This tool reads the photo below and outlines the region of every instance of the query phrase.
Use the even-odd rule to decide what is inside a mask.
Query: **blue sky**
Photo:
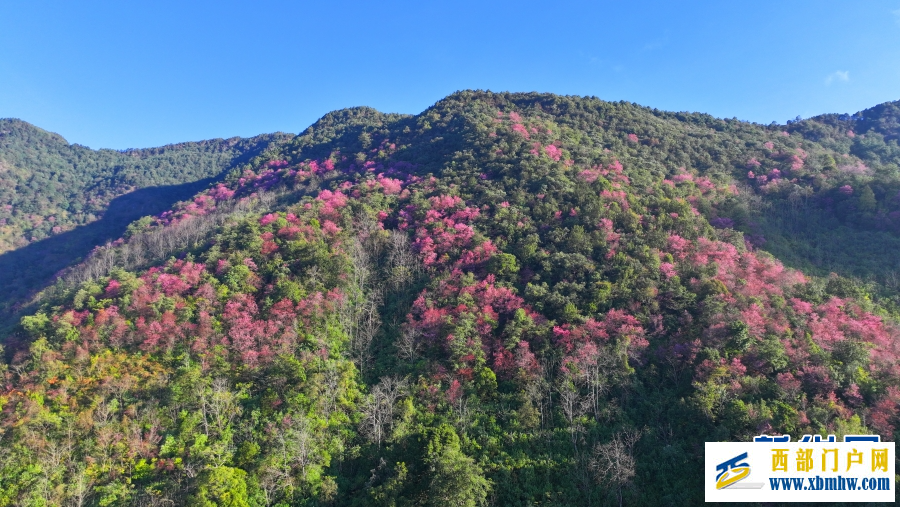
[[[551,92],[631,101],[660,109],[698,111],[764,123],[829,112],[853,112],[900,97],[900,0],[832,1],[627,1],[487,2],[483,0],[353,2],[245,1],[0,1],[0,117],[17,117],[92,148],[148,147],[183,141],[278,131],[299,132],[330,110],[365,104],[386,112],[417,113],[458,89]]]

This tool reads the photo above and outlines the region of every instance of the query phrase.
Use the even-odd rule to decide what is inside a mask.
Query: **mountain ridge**
[[[462,91],[443,99],[417,116],[386,115],[365,107],[333,112],[168,211],[132,224],[121,239],[97,249],[39,298],[7,345],[0,415],[0,504],[77,501],[96,504],[377,505],[574,505],[597,504],[680,505],[702,501],[702,441],[747,441],[757,433],[878,434],[895,439],[900,407],[900,314],[889,265],[879,265],[898,235],[891,213],[900,210],[894,140],[866,129],[852,135],[840,118],[764,126],[690,113],[670,113],[589,98]],[[826,242],[844,229],[868,240],[868,246]],[[825,268],[806,275],[777,260],[787,250],[795,263]],[[889,131],[891,109],[886,107],[877,128]],[[875,254],[846,266],[866,246]]]

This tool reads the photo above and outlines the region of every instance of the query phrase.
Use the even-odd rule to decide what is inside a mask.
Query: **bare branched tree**
[[[209,439],[210,443],[207,449],[205,458],[215,466],[222,466],[230,459],[233,448],[233,444],[230,438],[231,427],[235,419],[241,415],[242,411],[240,404],[241,393],[232,389],[227,380],[223,378],[217,378],[208,384],[204,382],[196,385],[196,396],[201,417],[201,422],[204,433]]]
[[[350,352],[360,371],[364,372],[371,360],[371,345],[381,326],[380,309],[383,298],[372,255],[364,245],[364,241],[357,238],[350,246],[350,254],[352,266],[347,293],[339,312],[340,321],[344,330],[350,338]]]
[[[267,455],[262,461],[260,485],[266,498],[266,504],[273,504],[278,498],[278,493],[296,487],[298,478],[305,477],[307,468],[312,464],[315,458],[314,453],[316,446],[315,432],[306,418],[299,414],[294,414],[279,424],[274,426],[272,430],[272,444]]]
[[[373,387],[370,395],[363,405],[363,418],[360,424],[363,433],[380,447],[383,441],[391,435],[394,429],[395,404],[399,398],[405,394],[408,388],[408,381],[395,375],[382,378],[377,385]]]
[[[584,386],[588,392],[586,402],[589,409],[597,420],[601,415],[601,403],[602,397],[609,387],[610,379],[614,374],[621,362],[614,354],[602,348],[593,356],[591,361],[587,361],[580,365],[576,378],[578,384]]]
[[[421,263],[418,256],[412,251],[407,234],[399,231],[391,231],[388,240],[388,251],[387,266],[389,283],[394,290],[402,288],[409,284],[421,271]]]
[[[562,378],[557,387],[557,391],[559,395],[559,405],[567,422],[574,451],[576,455],[578,454],[577,443],[579,434],[582,428],[577,420],[586,413],[588,406],[588,400],[581,395],[576,385],[569,378]]]
[[[527,383],[525,387],[525,392],[531,402],[538,410],[540,417],[540,427],[544,428],[546,420],[547,411],[549,408],[549,397],[551,386],[543,377],[541,377]]]
[[[400,335],[395,343],[398,357],[402,360],[407,361],[413,361],[417,359],[421,352],[421,344],[419,341],[420,331],[412,326],[403,328]]]
[[[635,474],[635,461],[633,455],[633,447],[642,436],[642,432],[638,430],[619,432],[610,442],[596,445],[590,462],[590,466],[599,482],[615,489],[618,502],[621,507],[623,502],[623,489],[630,484]]]

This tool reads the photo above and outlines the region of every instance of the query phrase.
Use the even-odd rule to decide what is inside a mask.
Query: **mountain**
[[[113,150],[94,150],[68,142],[60,136],[15,119],[0,119],[0,286],[13,289],[0,296],[0,311],[8,311],[11,306],[26,300],[28,295],[52,282],[53,275],[90,251],[92,247],[120,237],[129,223],[143,216],[161,213],[180,200],[188,198],[228,171],[252,160],[272,144],[289,137],[283,134],[262,135],[249,139],[236,138],[177,144],[158,148],[117,151]]]
[[[131,223],[120,239],[96,248],[39,295],[17,329],[6,334],[0,409],[0,504],[149,505],[688,505],[703,502],[703,442],[748,440],[760,433],[897,435],[900,371],[897,251],[900,217],[896,102],[851,115],[828,115],[769,126],[580,97],[464,91],[451,95],[416,116],[385,114],[366,107],[330,112],[300,135],[281,138],[246,164],[163,213]]]

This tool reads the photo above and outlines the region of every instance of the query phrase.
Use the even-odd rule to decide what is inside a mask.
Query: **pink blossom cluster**
[[[432,346],[437,346],[443,349],[452,366],[452,379],[447,382],[452,386],[454,381],[463,383],[471,381],[475,370],[479,364],[489,364],[497,374],[508,377],[520,370],[533,376],[539,372],[539,364],[531,351],[527,335],[512,344],[506,344],[503,339],[506,330],[497,326],[499,322],[512,320],[516,311],[522,309],[525,313],[525,318],[532,322],[543,322],[544,318],[535,313],[517,296],[508,288],[498,287],[492,274],[473,284],[462,284],[458,273],[439,283],[435,289],[423,291],[414,302],[406,325]],[[472,332],[462,333],[454,323],[463,321],[472,321]]]
[[[339,209],[345,207],[348,201],[348,197],[339,190],[335,191],[326,190],[321,191],[315,200],[321,203],[321,206],[319,212],[321,216],[332,219],[338,219],[340,216]]]
[[[528,131],[522,124],[517,123],[512,126],[512,131],[517,133],[523,136],[524,138],[529,139],[530,135]]]
[[[857,160],[853,163],[840,166],[839,170],[849,174],[860,175],[865,175],[870,173],[870,169],[860,160]]]
[[[846,300],[832,298],[819,306],[797,298],[789,299],[790,312],[785,312],[780,304],[788,289],[807,282],[801,273],[785,269],[778,261],[749,252],[740,252],[733,245],[701,237],[693,243],[674,235],[669,237],[669,252],[680,262],[692,267],[715,266],[714,280],[721,283],[722,291],[715,296],[721,299],[727,310],[716,316],[705,331],[703,341],[713,345],[729,336],[726,330],[731,323],[739,321],[745,325],[751,337],[758,342],[772,336],[779,336],[789,364],[788,369],[798,373],[779,373],[778,384],[784,389],[797,393],[803,391],[849,415],[849,407],[859,407],[860,394],[852,385],[846,390],[841,390],[824,365],[814,361],[816,351],[803,337],[808,336],[822,349],[831,350],[838,344],[850,342],[867,344],[870,360],[866,367],[872,375],[888,374],[895,378],[900,377],[900,330],[886,323],[879,317]],[[743,388],[745,375],[766,375],[771,365],[760,357],[752,346],[749,351],[727,362],[705,362],[696,369],[695,382],[706,382],[715,372],[724,370],[729,377],[721,378],[737,395]],[[875,403],[870,415],[874,426],[881,431],[893,431],[892,422],[898,412],[894,394],[889,393]],[[690,280],[696,290],[700,291],[700,280]],[[676,265],[659,268],[674,273]]]
[[[602,176],[607,178],[613,182],[626,185],[630,184],[630,180],[624,173],[624,169],[622,165],[618,160],[614,160],[613,162],[604,168],[603,165],[598,165],[582,171],[578,175],[587,182],[593,182]]]
[[[327,311],[333,311],[333,306],[343,298],[339,290],[334,290],[326,294],[316,292],[297,303],[286,300],[277,301],[263,316],[254,299],[246,294],[236,293],[223,303],[206,277],[212,276],[202,264],[179,260],[162,267],[152,268],[138,278],[137,287],[126,294],[120,281],[111,278],[103,294],[118,303],[96,310],[92,319],[87,318],[89,311],[68,311],[56,318],[65,320],[78,329],[78,340],[68,343],[65,347],[88,351],[108,346],[116,347],[133,344],[150,353],[171,351],[177,346],[186,347],[199,357],[203,365],[224,351],[226,358],[244,367],[254,368],[270,361],[276,354],[291,353],[301,344],[297,325],[313,327],[313,319]],[[195,316],[182,312],[188,299],[194,301],[198,310]],[[171,302],[162,306],[173,309],[159,309],[163,298]],[[227,271],[227,263],[222,260],[219,271]],[[221,320],[217,322],[214,314],[220,312]]]
[[[475,234],[471,222],[480,216],[480,209],[466,206],[458,196],[441,195],[429,198],[430,210],[417,210],[409,206],[400,213],[400,227],[404,229],[413,228],[415,232],[414,246],[421,255],[426,266],[443,266],[455,262],[472,262],[483,255],[478,253],[477,245],[472,243]],[[462,253],[467,250],[472,251],[462,260]],[[489,247],[481,247],[491,249],[493,245]]]

